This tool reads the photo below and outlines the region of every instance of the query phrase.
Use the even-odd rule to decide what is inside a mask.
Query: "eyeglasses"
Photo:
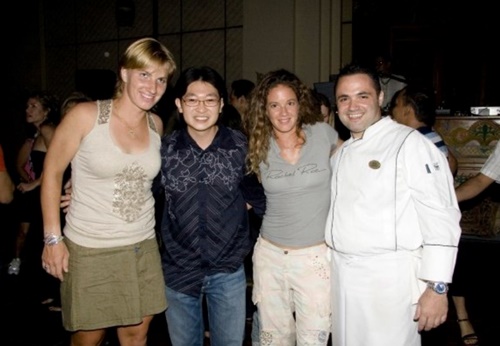
[[[214,98],[210,98],[203,100],[198,99],[194,98],[190,98],[184,99],[185,98],[182,99],[185,104],[190,107],[198,107],[201,101],[206,107],[215,107],[219,105],[220,99]]]

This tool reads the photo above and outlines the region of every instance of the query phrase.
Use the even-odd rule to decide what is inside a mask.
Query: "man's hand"
[[[438,294],[429,288],[426,288],[418,301],[414,320],[418,322],[418,330],[421,331],[423,330],[428,331],[439,326],[446,321],[448,310],[448,298],[446,294]]]

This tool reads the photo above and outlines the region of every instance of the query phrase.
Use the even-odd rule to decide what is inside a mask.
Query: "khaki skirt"
[[[101,329],[116,326],[132,325],[141,323],[143,317],[163,312],[167,306],[164,281],[158,245],[156,238],[146,240],[133,245],[109,248],[88,248],[77,245],[66,238],[65,242],[70,253],[69,262],[69,272],[64,274],[64,280],[61,284],[61,300],[63,325],[66,330],[71,331]]]

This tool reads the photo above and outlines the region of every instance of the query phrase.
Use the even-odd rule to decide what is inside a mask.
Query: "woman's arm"
[[[18,155],[16,161],[16,170],[18,174],[20,177],[21,181],[26,182],[28,182],[32,180],[30,176],[26,170],[25,169],[31,150],[34,140],[33,138],[27,138],[21,147],[18,153]]]
[[[64,118],[60,125],[57,127],[53,136],[45,158],[41,186],[41,199],[44,233],[44,239],[59,239],[62,235],[60,220],[60,205],[62,185],[64,172],[68,166],[71,160],[78,151],[81,141],[91,129],[95,122],[97,111],[97,106],[93,103],[84,103],[75,106]],[[63,281],[63,272],[67,272],[68,268],[68,264],[69,254],[64,242],[58,241],[52,245],[46,242],[42,256],[42,263],[47,267],[50,274]]]

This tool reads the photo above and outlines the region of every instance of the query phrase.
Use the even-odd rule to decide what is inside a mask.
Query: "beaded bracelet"
[[[57,244],[61,242],[64,238],[65,237],[61,235],[49,234],[45,236],[43,242],[44,240],[45,245],[52,246]]]

